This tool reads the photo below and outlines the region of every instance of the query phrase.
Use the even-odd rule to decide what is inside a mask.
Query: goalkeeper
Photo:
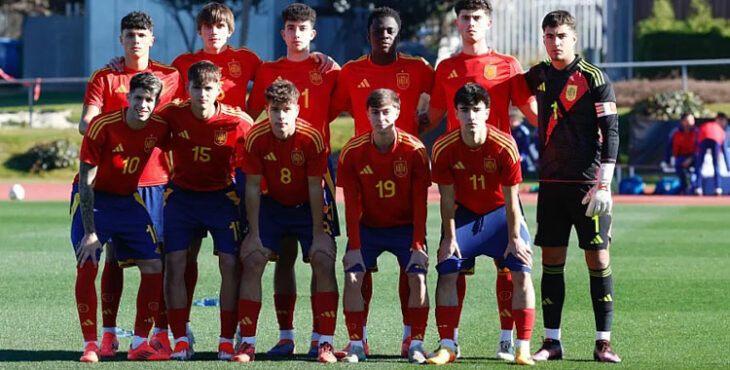
[[[610,331],[613,314],[613,279],[610,265],[609,250],[612,216],[611,182],[618,151],[618,123],[614,91],[605,73],[576,54],[575,49],[577,37],[574,17],[565,11],[553,11],[545,17],[542,24],[543,40],[549,59],[532,67],[524,76],[538,103],[538,129],[540,162],[536,245],[541,246],[543,269],[541,287],[545,343],[532,359],[539,361],[559,359],[563,358],[563,348],[560,341],[560,328],[562,308],[565,296],[564,268],[571,227],[575,226],[579,241],[579,247],[585,251],[585,258],[590,274],[590,288],[597,333],[594,360],[604,362],[621,362],[610,346]]]

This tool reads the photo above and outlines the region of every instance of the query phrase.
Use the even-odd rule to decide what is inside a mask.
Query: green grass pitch
[[[625,362],[619,365],[596,364],[591,361],[594,335],[593,317],[589,297],[588,276],[582,254],[572,239],[566,273],[568,290],[563,319],[563,336],[567,359],[559,362],[538,364],[536,368],[604,368],[615,367],[641,369],[730,368],[730,362],[724,351],[730,347],[730,271],[730,231],[727,208],[721,207],[616,205],[612,254],[616,288],[613,344]],[[73,297],[74,259],[68,239],[69,229],[68,205],[64,203],[0,202],[0,368],[87,368],[86,364],[77,363],[82,343]],[[491,360],[497,344],[499,329],[494,292],[494,266],[482,257],[477,266],[477,275],[470,277],[460,336],[464,358],[449,367],[488,368],[505,368],[513,365]],[[368,328],[373,357],[359,367],[379,369],[411,366],[397,356],[400,346],[401,325],[397,291],[397,270],[394,258],[386,255],[380,259],[380,272],[374,276],[375,293]],[[129,363],[124,360],[130,338],[121,339],[122,352],[113,361],[97,364],[94,368],[180,368],[192,365],[198,368],[231,368],[242,365],[215,361],[219,318],[216,307],[193,307],[192,324],[197,340],[194,363]],[[309,268],[300,262],[297,267],[299,296],[295,321],[299,354],[306,350],[311,322],[308,288]],[[271,292],[273,265],[269,265],[264,278],[264,301],[258,333],[258,351],[263,352],[275,343],[277,332]],[[200,276],[195,298],[217,296],[219,281],[216,264],[211,252],[210,239],[206,239],[200,259]],[[128,330],[132,325],[135,292],[139,281],[137,271],[128,269],[118,324]],[[278,362],[260,356],[249,368],[313,368],[320,366],[300,357],[293,361]],[[436,205],[431,205],[428,228],[431,257],[435,256],[439,225]],[[432,309],[425,346],[433,350],[438,342]],[[538,349],[542,336],[542,319],[539,308],[531,348]],[[344,320],[340,310],[336,340],[338,348],[346,343]],[[540,258],[537,250],[533,279],[539,296]],[[525,210],[533,234],[535,214],[534,205],[527,205]],[[436,281],[433,267],[429,285],[432,294]],[[341,251],[346,241],[340,237],[338,243]],[[342,280],[341,265],[337,277]]]

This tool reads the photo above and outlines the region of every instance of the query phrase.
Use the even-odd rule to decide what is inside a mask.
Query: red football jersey
[[[435,142],[432,153],[433,165],[433,182],[444,185],[454,185],[455,201],[476,214],[485,214],[505,204],[501,187],[517,185],[522,181],[519,152],[516,144],[511,136],[498,130],[494,126],[488,125],[486,142],[478,148],[473,149],[467,146],[462,139],[459,130],[452,131],[442,136]]]
[[[263,111],[266,105],[265,90],[275,81],[279,79],[288,80],[295,84],[300,93],[299,103],[300,107],[299,118],[305,120],[322,134],[328,153],[330,148],[329,111],[331,99],[337,80],[339,69],[333,69],[325,73],[319,72],[319,64],[311,57],[304,61],[296,62],[283,58],[273,62],[264,62],[257,71],[248,102],[249,111]]]
[[[697,129],[692,129],[688,132],[685,132],[679,129],[674,132],[672,139],[672,154],[673,156],[694,154],[697,147]]]
[[[273,133],[268,119],[259,123],[250,131],[245,147],[242,163],[242,168],[245,173],[255,175],[261,175],[266,184],[268,191],[267,195],[280,204],[287,206],[294,206],[309,202],[308,176],[321,178],[327,171],[327,162],[326,147],[320,132],[303,121],[297,119],[296,130],[293,136],[283,141],[276,138]]]
[[[173,61],[172,65],[180,71],[185,87],[188,82],[188,70],[190,66],[200,61],[206,60],[211,62],[220,68],[222,73],[221,83],[222,85],[222,91],[217,100],[228,105],[245,109],[246,103],[246,95],[248,88],[248,83],[253,80],[256,71],[261,62],[260,58],[252,51],[246,48],[235,49],[228,45],[227,49],[219,54],[214,54],[206,53],[201,49],[193,53],[185,53],[180,55]],[[188,98],[186,89],[184,98]]]
[[[84,136],[81,147],[80,156],[81,161],[98,167],[94,183],[94,189],[98,191],[121,195],[128,195],[137,191],[139,179],[155,147],[169,145],[169,128],[165,121],[153,114],[149,119],[146,126],[139,130],[134,130],[126,124],[126,107],[115,111],[99,115],[92,120]],[[77,173],[74,183],[78,182],[79,177]]]
[[[425,147],[416,137],[398,129],[395,144],[386,152],[380,152],[374,144],[371,132],[367,132],[352,139],[344,146],[339,157],[337,176],[337,185],[345,189],[346,199],[347,228],[350,248],[360,248],[359,224],[374,228],[379,228],[414,225],[414,247],[419,248],[424,245],[425,233],[427,190],[430,185],[429,165]],[[355,195],[351,198],[347,197],[348,192]]]
[[[433,68],[422,58],[399,53],[397,59],[394,63],[383,66],[373,63],[368,55],[363,56],[356,60],[346,63],[340,72],[332,103],[331,117],[343,111],[351,112],[355,122],[355,137],[372,129],[367,116],[366,101],[369,94],[373,91],[380,88],[386,88],[395,91],[401,100],[400,115],[396,123],[397,128],[414,135],[419,134],[416,119],[416,113],[419,100],[422,93],[430,93],[433,86]]]
[[[698,130],[697,137],[698,144],[699,143],[709,138],[719,144],[724,143],[726,134],[724,129],[717,121],[711,121],[701,124]]]
[[[249,116],[236,107],[232,107],[221,103],[216,103],[216,113],[209,120],[201,120],[194,117],[189,100],[179,104],[168,104],[159,113],[169,124],[172,136],[171,143],[173,162],[173,169],[171,179],[174,183],[183,188],[196,191],[213,191],[223,189],[232,183],[233,168],[236,161],[236,155],[242,148],[245,138],[253,123]]]
[[[467,83],[472,82],[477,83],[487,89],[490,97],[490,114],[488,122],[504,132],[510,133],[509,112],[510,100],[514,106],[521,106],[529,102],[532,94],[523,78],[512,78],[523,73],[518,61],[512,56],[500,54],[492,50],[484,55],[473,56],[462,53],[442,61],[436,68],[434,88],[431,94],[430,103],[432,107],[447,110],[447,132],[459,127],[453,100],[457,90]]]
[[[92,74],[87,85],[84,101],[84,105],[91,105],[99,107],[102,113],[114,111],[128,106],[127,95],[129,91],[129,82],[134,75],[144,72],[151,72],[163,81],[163,90],[160,95],[160,101],[157,109],[183,95],[183,87],[181,83],[181,76],[175,68],[150,60],[146,70],[136,71],[126,68],[122,73],[112,72],[110,68],[103,68],[96,71]],[[156,148],[143,172],[138,185],[141,187],[148,186],[164,185],[168,182],[169,172],[169,166],[160,150]]]

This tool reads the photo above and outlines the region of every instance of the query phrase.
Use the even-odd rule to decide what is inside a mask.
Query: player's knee
[[[335,261],[332,257],[324,253],[315,253],[311,258],[310,262],[314,271],[321,271],[319,272],[331,271],[334,269]]]
[[[531,273],[527,271],[511,271],[513,286],[517,289],[526,289],[528,283],[531,283]]]
[[[610,255],[608,249],[602,249],[600,250],[590,251],[586,251],[585,258],[586,256],[586,263],[589,269],[594,270],[601,270],[607,268],[610,264]]]
[[[424,272],[413,272],[407,274],[408,284],[411,289],[417,289],[426,285],[426,273]]]
[[[165,255],[165,273],[166,279],[170,279],[176,281],[182,281],[184,275],[186,263],[186,256],[185,251],[176,251]]]
[[[219,253],[219,268],[221,272],[232,273],[236,271],[237,260],[236,256],[223,253]]]
[[[296,261],[297,255],[297,251],[298,243],[295,238],[283,238],[280,243],[280,251],[278,254],[278,259],[276,263],[277,269],[292,269]]]
[[[190,262],[197,262],[198,255],[200,251],[202,243],[202,239],[198,238],[194,238],[190,243],[187,249],[187,261]]]
[[[264,267],[268,260],[263,254],[256,252],[252,252],[247,255],[241,257],[241,261],[244,274],[246,274],[249,272],[259,275],[263,272]]]
[[[545,265],[552,266],[564,264],[566,259],[567,247],[542,247],[542,264]]]
[[[136,261],[138,267],[141,273],[146,274],[157,274],[162,272],[162,261],[159,259],[154,259],[150,260],[140,260]]]

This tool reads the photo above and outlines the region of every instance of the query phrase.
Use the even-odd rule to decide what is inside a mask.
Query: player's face
[[[153,112],[157,104],[156,96],[144,89],[140,88],[137,88],[129,93],[128,92],[127,98],[129,105],[129,109],[133,111],[136,119],[143,122],[147,120]]]
[[[480,102],[475,105],[467,105],[461,104],[457,105],[457,117],[460,122],[462,129],[468,132],[474,132],[486,127],[486,122],[488,118],[490,110],[486,106],[484,102]]]
[[[577,36],[574,30],[572,30],[568,25],[561,25],[557,27],[545,27],[543,35],[543,42],[547,53],[550,59],[558,61],[571,59],[575,53],[575,47],[577,40]]]
[[[309,49],[311,41],[315,38],[316,32],[313,28],[311,21],[286,21],[283,30],[281,31],[281,35],[285,42],[288,50],[299,51],[304,51]]]
[[[393,53],[397,46],[397,39],[399,32],[398,24],[394,18],[387,16],[374,19],[368,31],[368,36],[373,52],[384,54]]]
[[[691,115],[690,115],[682,119],[680,123],[682,127],[686,130],[687,130],[695,126],[695,118]]]
[[[220,50],[226,45],[228,38],[233,34],[226,23],[221,21],[214,24],[203,24],[198,32],[199,35],[203,41],[205,50],[212,50],[210,49]]]
[[[214,106],[216,100],[220,93],[221,89],[219,81],[210,81],[201,83],[190,81],[187,86],[188,93],[191,100],[191,105],[197,109],[209,108]]]
[[[286,139],[294,134],[296,127],[296,119],[299,113],[299,105],[295,103],[287,103],[285,104],[269,104],[267,107],[267,112],[274,136],[280,139]]]
[[[125,56],[129,57],[138,58],[149,56],[149,49],[153,44],[155,39],[150,30],[142,29],[124,29],[120,38],[122,44],[125,52]]]
[[[464,43],[474,44],[481,41],[486,37],[486,33],[492,24],[492,19],[486,14],[484,10],[480,9],[478,10],[461,10],[456,20],[456,26]]]
[[[367,113],[374,133],[382,134],[394,129],[396,121],[399,118],[400,108],[391,103],[380,107],[369,107]]]

